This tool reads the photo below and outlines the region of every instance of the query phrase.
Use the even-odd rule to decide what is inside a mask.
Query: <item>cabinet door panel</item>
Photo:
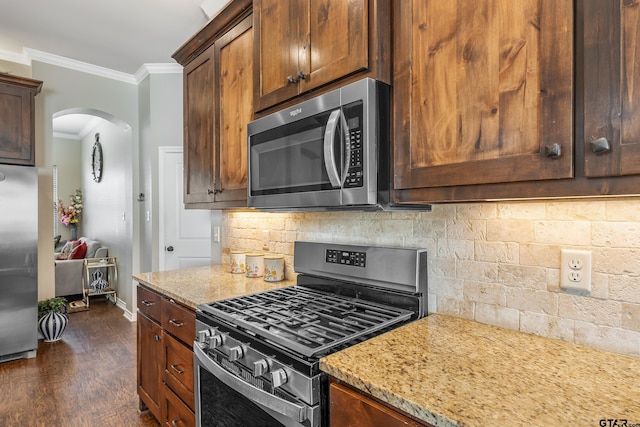
[[[138,394],[141,400],[158,420],[162,420],[161,407],[161,396],[160,381],[162,373],[162,362],[161,358],[163,353],[162,330],[160,326],[142,314],[140,312],[137,321],[137,386]]]
[[[244,21],[216,42],[216,61],[219,95],[216,99],[220,106],[216,108],[219,115],[218,125],[219,145],[219,164],[216,168],[219,172],[217,193],[215,197],[216,201],[246,200],[247,194],[247,124],[253,119],[253,58],[251,54],[253,41],[252,18],[250,17]]]
[[[567,178],[573,176],[572,111],[573,8],[571,0],[562,0],[554,2],[491,0],[452,2],[424,2],[416,0],[395,3],[394,68],[395,117],[394,150],[394,187],[401,189]],[[563,153],[557,158],[548,158],[546,147],[558,143]]]
[[[587,177],[602,177],[640,174],[640,96],[640,10],[635,2],[615,0],[610,1],[584,0],[584,62],[585,78],[584,87],[585,123],[584,127],[585,173]],[[611,149],[600,153],[593,152],[591,142],[606,137]]]
[[[347,1],[341,0],[311,0],[309,4],[309,29],[299,53],[301,71],[309,77],[300,81],[301,92],[307,91],[362,69],[366,69],[369,65],[368,54],[368,0]]]
[[[214,197],[213,191],[214,187],[214,101],[215,97],[213,83],[214,73],[213,46],[184,68],[184,122],[185,126],[184,157],[185,168],[184,199],[185,203],[193,203],[212,202]]]
[[[298,59],[298,47],[303,43],[300,43],[300,25],[304,25],[307,20],[300,19],[308,10],[308,0],[254,0],[254,7],[254,44],[254,56],[260,65],[255,71],[255,80],[257,87],[256,110],[275,104],[275,100],[290,98],[298,94],[298,85],[287,82],[287,76],[295,77],[299,70]]]
[[[40,91],[43,85],[41,81],[0,73],[0,163],[35,166],[35,97]]]
[[[334,383],[330,383],[330,427],[341,427],[345,426],[358,427],[423,427],[429,425],[420,423],[409,418],[400,413],[386,407],[365,396],[339,384]]]

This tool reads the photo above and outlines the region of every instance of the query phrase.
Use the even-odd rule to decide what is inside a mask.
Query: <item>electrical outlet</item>
[[[269,230],[262,230],[263,249],[264,250],[269,250]]]
[[[591,292],[591,260],[592,256],[591,251],[581,250],[561,249],[561,288],[566,289]]]

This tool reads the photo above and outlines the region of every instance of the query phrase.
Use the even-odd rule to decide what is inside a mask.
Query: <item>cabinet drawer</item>
[[[144,287],[138,286],[137,291],[137,306],[140,311],[148,317],[153,319],[160,323],[161,320],[161,302],[162,298],[161,295]]]
[[[168,334],[164,334],[164,356],[165,363],[163,377],[165,382],[193,411],[194,407],[194,381],[193,358],[193,352],[183,344]]]
[[[166,421],[163,425],[179,427],[192,427],[196,425],[195,420],[195,414],[167,387],[163,390],[165,391],[164,395],[165,407]]]
[[[179,305],[170,299],[162,299],[162,327],[168,332],[178,339],[185,343],[187,346],[191,347],[195,338],[195,312]]]

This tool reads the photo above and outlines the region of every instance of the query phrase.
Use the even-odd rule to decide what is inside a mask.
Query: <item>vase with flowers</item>
[[[69,206],[65,207],[61,200],[58,200],[58,213],[60,217],[60,221],[66,226],[70,228],[71,240],[77,240],[77,229],[80,217],[82,213],[83,207],[82,192],[78,188],[73,195],[70,195],[70,202]]]

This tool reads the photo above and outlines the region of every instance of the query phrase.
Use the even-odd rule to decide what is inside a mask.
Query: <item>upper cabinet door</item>
[[[185,204],[213,202],[215,185],[214,148],[214,99],[214,47],[212,46],[187,65],[183,71],[184,123],[184,164],[185,168],[184,193]]]
[[[308,22],[308,0],[254,0],[254,57],[257,64],[254,73],[254,82],[256,89],[255,109],[259,110],[275,104],[281,101],[298,95],[298,72],[300,71],[298,58],[300,45],[304,49],[305,43],[300,40],[300,34],[304,34],[306,30],[299,28]]]
[[[354,72],[365,69],[369,66],[368,49],[368,1],[364,0],[310,0],[309,5],[308,29],[305,34],[303,48],[299,49],[300,68],[305,78],[300,80],[301,92],[305,92]]]
[[[217,117],[216,124],[216,133],[219,137],[216,146],[218,151],[216,168],[218,185],[215,191],[215,202],[243,201],[246,206],[247,190],[247,125],[253,118],[253,58],[252,54],[253,40],[252,17],[249,16],[215,42],[216,90],[218,95],[215,100],[218,104],[215,109]]]
[[[484,0],[444,1],[402,0],[394,3],[394,189],[406,189],[568,178],[573,177],[573,0]]]
[[[43,82],[35,80],[0,73],[0,163],[31,166],[35,166],[35,96],[40,92]]]
[[[389,0],[254,0],[254,55],[256,66],[254,73],[255,95],[255,111],[260,111],[293,98],[299,95],[346,78],[372,77],[390,84],[391,47],[390,43],[391,13]]]
[[[635,1],[607,0],[584,0],[584,95],[585,115],[584,128],[585,174],[589,177],[604,177],[640,174],[640,89],[640,5]]]

